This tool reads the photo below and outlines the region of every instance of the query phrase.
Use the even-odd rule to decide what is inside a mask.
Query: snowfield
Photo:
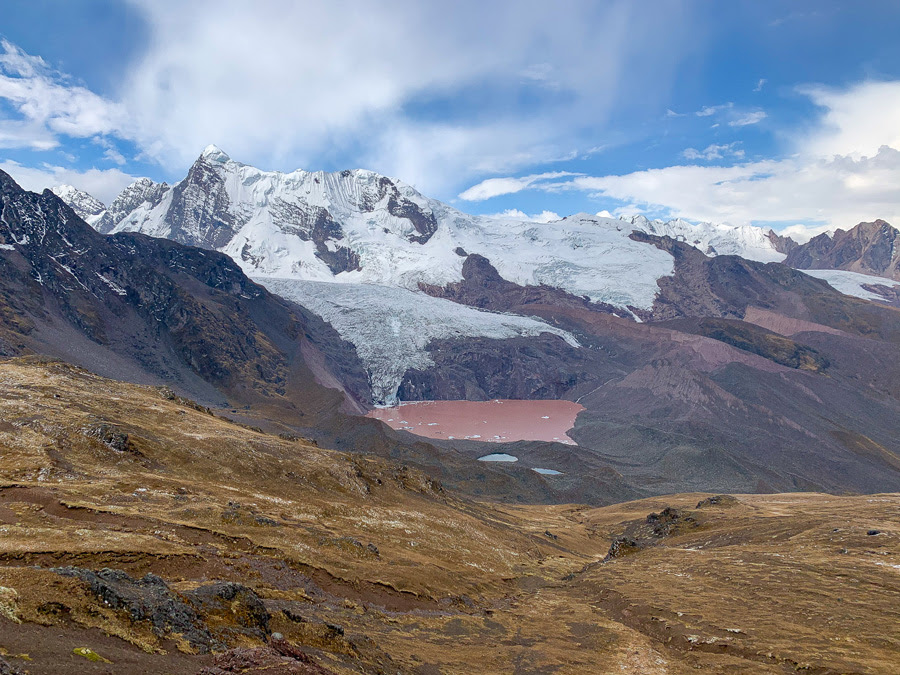
[[[578,347],[580,343],[570,334],[534,318],[488,312],[401,288],[374,285],[310,281],[257,276],[253,279],[272,292],[304,306],[332,325],[342,338],[352,343],[368,371],[374,401],[381,405],[397,404],[397,391],[406,372],[412,368],[425,370],[434,364],[426,348],[433,340],[467,337],[481,337],[504,339],[548,333],[556,335],[573,347]]]
[[[840,293],[868,300],[885,300],[883,296],[866,289],[862,285],[876,285],[890,287],[900,286],[898,282],[882,277],[848,271],[826,269],[828,270],[800,270],[806,274],[826,281]]]

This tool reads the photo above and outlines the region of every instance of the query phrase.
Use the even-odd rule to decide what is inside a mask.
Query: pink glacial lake
[[[580,404],[563,400],[495,400],[486,401],[428,401],[403,403],[394,407],[379,408],[369,412],[367,416],[380,420],[395,429],[402,429],[414,434],[435,439],[461,439],[485,442],[507,442],[523,440],[553,441],[572,445],[576,444],[566,433],[574,426],[575,418],[584,408]]]

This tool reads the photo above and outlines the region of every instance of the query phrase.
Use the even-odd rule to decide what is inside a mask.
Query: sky
[[[108,203],[137,176],[177,183],[207,144],[216,144],[236,160],[274,171],[368,168],[397,178],[466,212],[545,220],[580,212],[762,225],[803,238],[823,230],[881,218],[900,226],[900,5],[896,0],[610,1],[586,0],[324,1],[262,0],[0,0],[0,167],[30,190],[70,183]]]

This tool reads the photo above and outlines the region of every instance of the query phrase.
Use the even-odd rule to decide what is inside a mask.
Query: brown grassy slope
[[[253,646],[277,630],[335,673],[785,673],[894,673],[900,656],[900,496],[837,497],[814,494],[741,496],[732,504],[695,507],[705,495],[681,495],[604,507],[502,507],[459,500],[419,473],[380,460],[347,455],[240,427],[153,389],[109,381],[65,364],[18,360],[0,363],[0,574],[0,610],[0,655],[31,673],[193,673],[209,661],[178,631],[154,631],[152,625],[104,603],[80,579],[58,575],[52,568],[119,569],[136,578],[155,573],[181,598],[217,580],[246,585],[262,598],[269,621],[258,633],[238,599],[225,609],[202,612],[203,624],[227,646]],[[680,508],[680,522],[667,534],[649,537],[643,550],[602,564],[612,538],[624,532],[645,532],[647,515],[669,506]],[[115,664],[92,663],[71,653],[78,646],[89,646]]]

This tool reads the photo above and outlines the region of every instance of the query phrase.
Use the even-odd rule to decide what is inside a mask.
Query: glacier
[[[401,288],[367,284],[352,284],[257,276],[253,278],[271,292],[306,307],[332,325],[341,337],[354,345],[367,370],[374,401],[379,405],[394,405],[398,403],[397,391],[408,369],[426,369],[434,364],[426,348],[433,340],[467,337],[482,337],[501,339],[538,335],[548,333],[559,336],[575,349],[580,346],[576,338],[569,333],[534,318],[483,311],[453,302]]]

